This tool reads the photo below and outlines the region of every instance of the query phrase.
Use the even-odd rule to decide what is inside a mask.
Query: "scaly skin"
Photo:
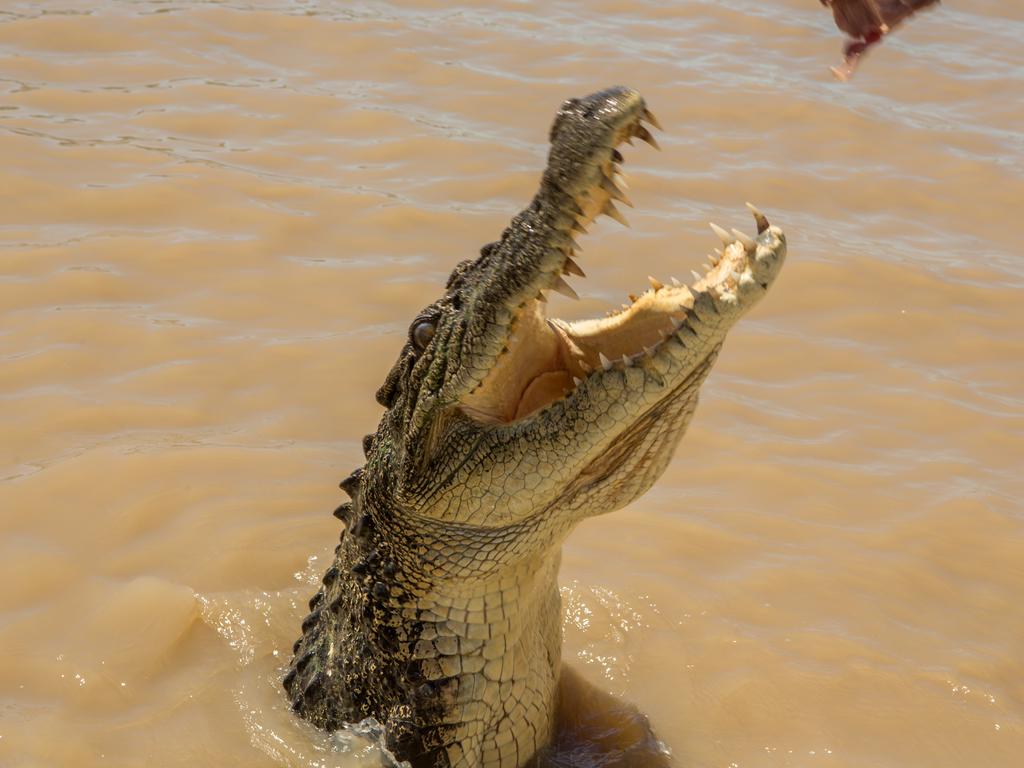
[[[641,121],[656,122],[636,92],[620,87],[565,102],[552,125],[549,161],[534,200],[479,257],[456,266],[443,296],[414,319],[408,340],[377,398],[386,409],[376,433],[365,440],[366,464],[341,484],[353,499],[335,513],[349,523],[303,627],[284,685],[296,712],[317,726],[331,729],[372,716],[385,725],[387,748],[415,767],[513,768],[530,763],[550,740],[559,672],[562,623],[557,578],[561,541],[582,518],[618,509],[646,491],[665,468],[695,409],[699,390],[731,325],[765,293],[785,258],[785,237],[755,210],[758,237],[720,232],[724,247],[709,270],[689,287],[656,282],[628,308],[605,319],[566,323],[545,318],[544,291],[572,292],[562,274],[583,274],[574,261],[574,235],[600,213],[620,218],[610,200],[626,197],[616,182],[622,157],[615,146],[635,136],[657,145]]]

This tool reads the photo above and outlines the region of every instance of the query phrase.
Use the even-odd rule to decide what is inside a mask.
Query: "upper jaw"
[[[490,255],[491,281],[506,290],[494,304],[484,354],[479,356],[476,371],[455,399],[472,420],[490,424],[516,422],[568,396],[585,381],[613,368],[640,366],[663,369],[662,354],[680,356],[678,346],[665,344],[671,338],[684,344],[684,357],[698,356],[702,347],[707,349],[764,293],[785,256],[785,237],[751,206],[758,232],[756,239],[733,230],[732,234],[712,225],[723,244],[690,284],[651,279],[651,288],[626,308],[605,318],[567,323],[546,317],[546,292],[552,290],[577,298],[566,277],[584,275],[575,258],[579,247],[575,240],[597,216],[604,215],[626,224],[615,203],[629,204],[621,175],[622,155],[617,147],[637,137],[658,146],[643,122],[658,124],[637,92],[618,88],[566,103],[552,127],[553,145],[539,191],[532,205],[519,215]],[[598,138],[587,145],[583,135],[589,128]]]
[[[657,147],[657,143],[644,123],[659,125],[638,92],[619,86],[564,103],[551,129],[552,146],[539,189],[530,205],[515,217],[502,236],[472,267],[476,285],[465,306],[469,328],[466,337],[475,341],[462,349],[462,356],[472,362],[452,381],[446,401],[459,401],[473,413],[473,393],[502,366],[502,360],[525,334],[537,339],[552,335],[543,322],[546,293],[553,290],[578,299],[565,277],[584,274],[574,257],[579,249],[576,239],[597,216],[604,215],[626,223],[615,202],[629,204],[620,170],[624,159],[618,147],[636,137]],[[506,414],[485,416],[484,420],[508,420]]]
[[[551,130],[551,150],[537,195],[504,231],[500,242],[486,249],[466,272],[467,293],[463,298],[467,329],[462,355],[468,362],[449,383],[444,401],[455,401],[479,384],[509,344],[517,319],[534,310],[533,304],[551,290],[574,296],[564,276],[583,272],[571,256],[580,249],[575,241],[595,217],[602,214],[623,220],[613,201],[625,199],[625,192],[616,180],[623,158],[616,146],[638,137],[654,142],[643,120],[656,124],[639,93],[626,87],[615,87],[563,103]]]

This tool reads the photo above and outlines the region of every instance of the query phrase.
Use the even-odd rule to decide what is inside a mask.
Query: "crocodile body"
[[[499,240],[455,268],[440,299],[415,316],[404,348],[376,397],[386,410],[375,434],[364,439],[365,465],[341,483],[351,499],[335,512],[346,524],[334,561],[312,601],[283,684],[295,711],[315,725],[329,730],[373,716],[385,726],[387,749],[416,768],[512,768],[532,764],[551,737],[560,662],[561,618],[557,579],[561,542],[580,520],[622,507],[646,491],[663,472],[696,407],[698,392],[731,325],[765,293],[785,258],[785,237],[754,208],[757,238],[716,228],[724,243],[712,265],[689,286],[651,280],[651,289],[607,318],[569,323],[546,317],[545,293],[551,289],[572,295],[564,276],[580,275],[575,238],[600,214],[622,220],[614,202],[623,200],[620,145],[635,137],[657,145],[643,121],[658,125],[637,92],[618,86],[562,105],[551,128],[549,161],[532,203],[514,218]]]

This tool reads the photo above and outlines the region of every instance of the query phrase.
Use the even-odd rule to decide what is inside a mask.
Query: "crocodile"
[[[599,215],[625,222],[616,203],[629,204],[623,181],[621,148],[636,138],[658,147],[649,127],[661,128],[638,91],[619,86],[564,102],[552,122],[548,163],[532,201],[477,258],[456,265],[440,298],[416,314],[397,360],[375,397],[385,410],[375,433],[364,438],[365,464],[340,483],[350,498],[334,512],[345,524],[332,562],[312,600],[283,682],[292,710],[318,728],[331,730],[372,717],[383,725],[385,747],[415,768],[512,768],[534,764],[553,738],[562,638],[558,575],[561,543],[578,522],[620,508],[643,494],[664,471],[697,406],[698,393],[732,324],[766,293],[785,259],[785,236],[751,205],[758,235],[712,226],[723,242],[691,284],[650,278],[650,289],[606,317],[567,322],[548,316],[546,298],[551,291],[576,296],[565,276],[583,277],[576,240]]]

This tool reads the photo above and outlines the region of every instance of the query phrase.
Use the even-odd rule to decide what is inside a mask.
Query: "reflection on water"
[[[361,461],[360,440],[380,416],[372,399],[417,309],[433,298],[453,265],[493,239],[535,190],[551,114],[564,98],[618,82],[640,88],[664,125],[663,152],[629,156],[632,231],[605,224],[586,237],[580,305],[553,307],[559,316],[594,316],[657,277],[687,274],[716,243],[704,222],[743,227],[750,199],[787,230],[791,247],[784,278],[730,337],[675,461],[655,490],[624,511],[584,523],[567,542],[563,564],[567,660],[577,672],[565,694],[567,725],[551,764],[618,754],[619,765],[658,765],[662,741],[678,766],[1016,766],[1024,749],[1024,613],[1017,606],[1024,587],[1022,253],[1013,204],[1024,197],[1023,9],[995,0],[947,4],[900,29],[844,87],[828,75],[837,40],[828,15],[808,0],[698,2],[682,4],[499,2],[473,9],[434,2],[41,2],[0,7],[0,581],[0,766],[354,766],[375,764],[373,740],[320,734],[289,714],[277,683],[310,594],[337,537],[335,482]]]

